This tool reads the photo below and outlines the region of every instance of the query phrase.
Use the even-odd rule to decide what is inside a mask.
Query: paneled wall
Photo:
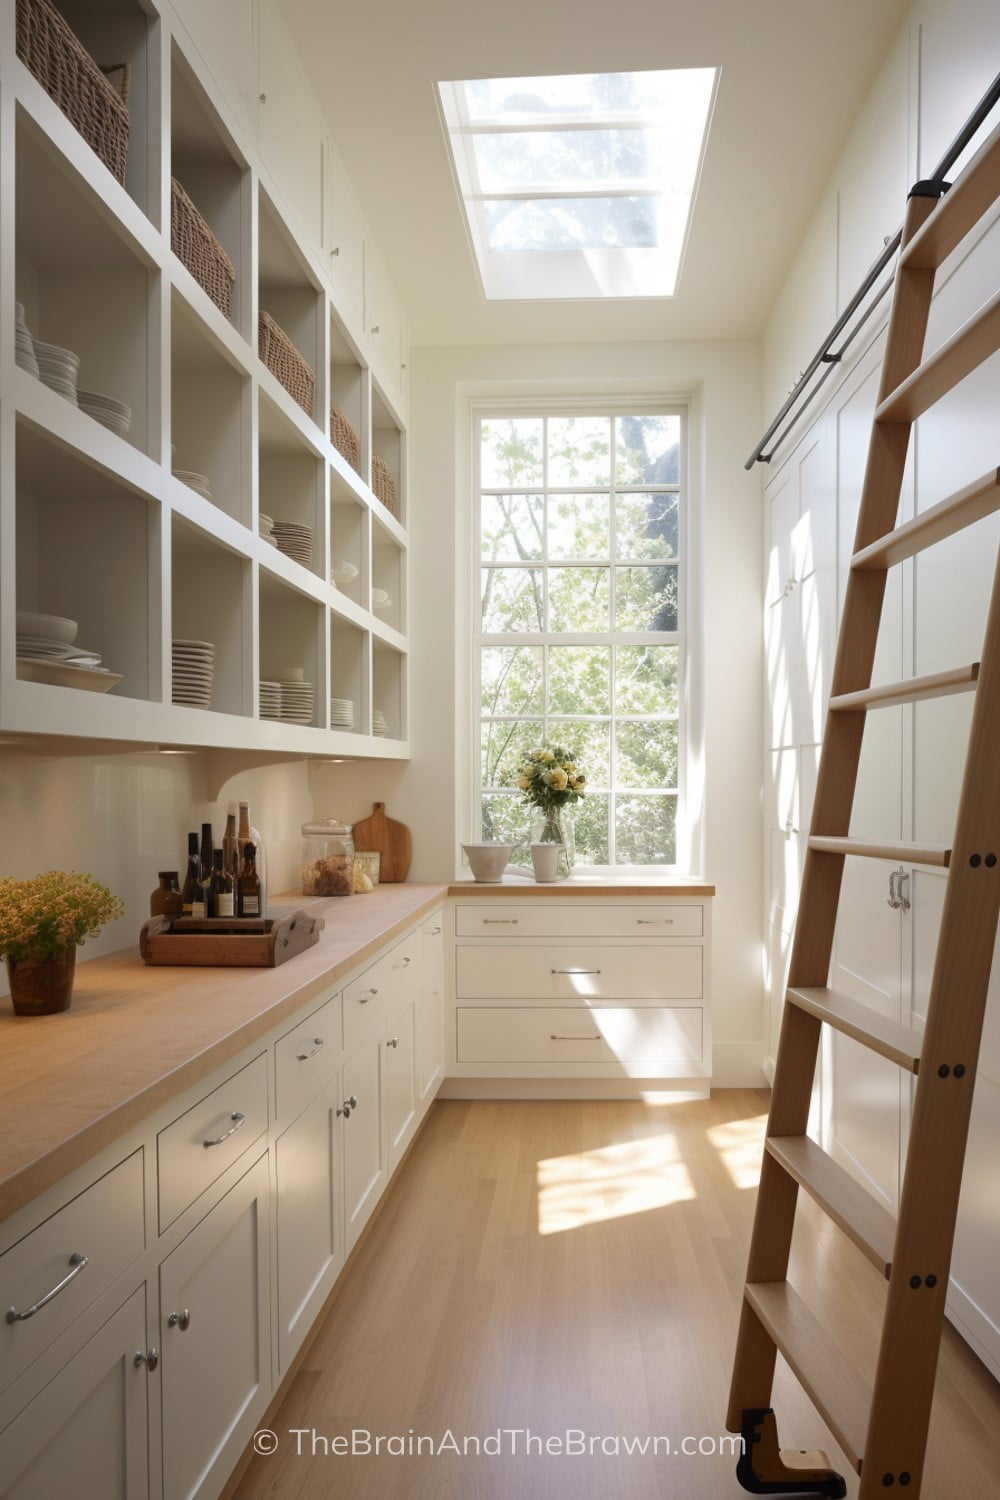
[[[848,359],[768,467],[765,490],[767,715],[765,810],[768,1050],[773,1061],[838,613],[846,580],[883,342],[884,306],[850,351]],[[918,0],[850,141],[796,262],[765,339],[766,381],[775,410],[796,370],[803,367],[902,217],[908,185],[931,170],[991,80],[1000,60],[1000,10],[979,0]],[[958,696],[868,716],[852,833],[947,843],[952,835],[972,699]],[[945,885],[942,873],[904,866],[907,910],[888,906],[888,863],[848,860],[830,983],[903,1024],[921,1024]],[[891,573],[874,679],[889,681],[978,660],[1000,529],[994,517]],[[911,1101],[909,1083],[895,1067],[841,1037],[826,1039],[815,1121],[828,1149],[891,1210],[898,1200]],[[995,1275],[1000,1239],[995,1180],[990,1167],[1000,1129],[1000,974],[990,1000],[953,1272],[950,1313],[977,1350],[1000,1372],[1000,1294]],[[995,356],[919,422],[914,436],[900,509],[901,522],[1000,463],[1000,356]],[[928,335],[931,350],[996,291],[1000,278],[1000,213],[996,210],[940,272]]]

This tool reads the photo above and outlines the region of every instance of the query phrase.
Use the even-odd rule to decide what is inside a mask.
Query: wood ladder
[[[893,288],[885,355],[862,488],[853,558],[844,602],[801,889],[726,1424],[745,1438],[737,1476],[751,1493],[843,1496],[847,1487],[823,1454],[779,1450],[771,1398],[776,1352],[782,1353],[860,1476],[859,1500],[900,1489],[913,1500],[919,1495],[979,1049],[1000,903],[1000,566],[996,572],[980,662],[881,688],[870,685],[888,570],[1000,508],[1000,471],[992,471],[895,530],[911,428],[918,417],[1000,347],[1000,291],[931,356],[922,354],[936,271],[1000,196],[1000,133],[996,128],[951,187],[940,181],[918,182],[909,197]],[[844,864],[849,855],[947,868],[946,892],[923,1037],[827,987]],[[976,693],[952,848],[878,843],[848,836],[867,712],[960,691]],[[820,1035],[825,1022],[916,1075],[914,1106],[898,1216],[894,1219],[806,1134]],[[786,1277],[800,1185],[882,1271],[889,1283],[874,1382],[839,1349]]]

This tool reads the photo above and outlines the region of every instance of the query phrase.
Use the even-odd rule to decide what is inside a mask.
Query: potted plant
[[[123,902],[90,874],[50,870],[24,880],[0,876],[0,953],[6,958],[13,1009],[20,1015],[55,1013],[69,1008],[73,983],[76,949],[88,937],[98,935],[104,925],[124,914]]]
[[[584,794],[586,777],[577,767],[574,754],[560,745],[534,748],[519,766],[515,775],[515,785],[521,790],[525,802],[534,809],[531,837],[533,842],[556,842],[563,844],[568,868],[572,868],[575,861],[575,842],[571,808]]]

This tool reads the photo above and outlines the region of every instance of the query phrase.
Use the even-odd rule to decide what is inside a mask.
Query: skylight
[[[457,81],[439,84],[441,104],[474,251],[487,299],[543,299],[672,296],[679,272],[716,83],[715,68]]]

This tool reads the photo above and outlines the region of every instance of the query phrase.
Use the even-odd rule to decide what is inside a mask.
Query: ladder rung
[[[994,469],[880,539],[857,552],[852,559],[852,567],[859,569],[888,568],[912,557],[1000,509],[1000,469]]]
[[[979,662],[962,667],[886,685],[838,695],[830,699],[829,707],[832,712],[885,707],[939,697],[975,689],[979,673]]]
[[[911,423],[1000,348],[1000,292],[998,292],[899,385],[879,406],[875,415],[875,423]]]
[[[886,1017],[844,994],[825,987],[788,988],[786,1000],[914,1074],[918,1073],[922,1039],[918,1033]]]
[[[905,842],[895,843],[873,841],[850,837],[817,836],[809,837],[808,847],[818,852],[841,854],[925,865],[938,868],[949,868],[951,852],[949,847],[934,845],[919,845]]]
[[[887,1279],[891,1269],[895,1235],[895,1220],[852,1176],[808,1136],[779,1136],[766,1139],[766,1150],[815,1200],[854,1242]]]
[[[1000,127],[997,127],[964,168],[955,184],[941,199],[929,217],[908,243],[900,257],[900,266],[936,270],[986,212],[997,197],[997,175],[1000,170]]]
[[[824,1419],[856,1470],[860,1472],[870,1408],[870,1395],[855,1362],[846,1356],[818,1322],[804,1301],[787,1282],[748,1283],[745,1288],[745,1298]]]

